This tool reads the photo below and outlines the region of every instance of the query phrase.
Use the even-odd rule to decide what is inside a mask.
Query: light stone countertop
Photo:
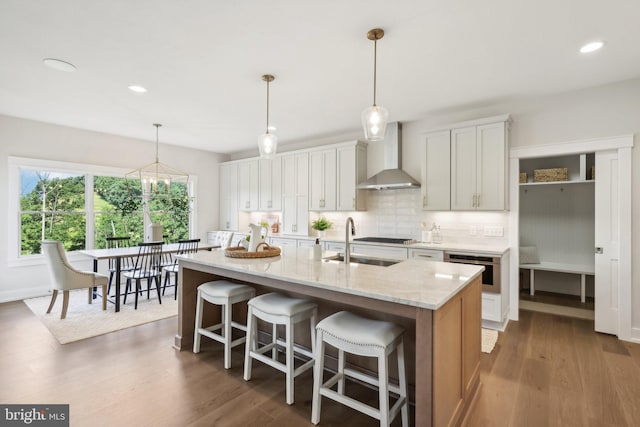
[[[247,259],[226,257],[223,250],[203,251],[190,255],[179,256],[179,258],[204,266],[208,266],[310,286],[402,304],[434,310],[438,309],[480,274],[485,267],[462,264],[411,259],[386,267],[352,263],[348,266],[339,261],[314,261],[312,248],[283,247],[281,255],[276,257]],[[333,256],[335,252],[325,251],[322,257]]]

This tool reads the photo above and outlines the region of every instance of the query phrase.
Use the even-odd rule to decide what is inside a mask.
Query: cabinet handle
[[[477,196],[474,192],[473,196],[472,207],[474,207],[475,209],[476,205]]]
[[[267,207],[270,208],[272,208],[272,202],[270,199],[267,203]]]
[[[431,255],[417,254],[417,257],[428,258],[433,258],[433,256]]]
[[[479,208],[480,206],[481,195],[479,194],[477,194],[477,206],[475,206]]]
[[[356,197],[352,198],[352,207],[355,208],[356,206],[356,198],[354,198]]]
[[[425,195],[423,195],[423,207],[426,207],[427,205],[427,196]]]

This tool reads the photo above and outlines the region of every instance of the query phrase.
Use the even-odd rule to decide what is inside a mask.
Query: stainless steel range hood
[[[421,184],[401,169],[401,161],[402,155],[401,148],[402,126],[400,122],[392,122],[387,125],[385,138],[382,143],[384,144],[384,167],[385,169],[358,185],[358,189],[384,190],[382,189],[398,189],[419,188]]]

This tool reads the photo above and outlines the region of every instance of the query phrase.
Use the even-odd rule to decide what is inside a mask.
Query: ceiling
[[[368,30],[380,26],[386,35],[378,44],[378,104],[387,107],[392,121],[408,121],[424,118],[437,111],[595,86],[640,77],[640,24],[640,2],[633,0],[465,0],[326,0],[320,1],[286,0],[191,0],[184,2],[173,0],[1,0],[0,5],[0,114],[155,141],[154,122],[162,123],[160,142],[228,154],[254,148],[266,125],[266,83],[259,77],[269,72],[277,77],[271,85],[270,119],[281,144],[328,137],[359,130],[361,111],[373,103],[373,43],[365,37]],[[74,64],[78,69],[71,74],[43,66],[43,58],[57,58]],[[578,47],[594,39],[606,40],[605,49],[591,54],[579,54]],[[146,87],[149,92],[140,95],[127,89],[132,83]]]

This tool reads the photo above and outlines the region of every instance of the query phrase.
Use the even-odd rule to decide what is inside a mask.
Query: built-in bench
[[[533,296],[535,292],[535,284],[534,273],[536,270],[576,274],[581,274],[581,289],[580,294],[581,302],[584,303],[585,299],[586,275],[595,275],[595,270],[594,265],[545,262],[543,262],[535,264],[520,264],[520,269],[528,269],[530,272],[530,295]]]

